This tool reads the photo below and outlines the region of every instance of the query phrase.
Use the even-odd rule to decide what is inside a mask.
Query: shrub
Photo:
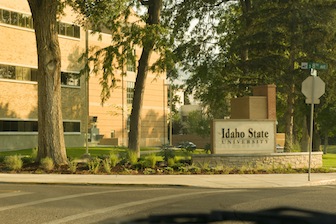
[[[53,159],[49,157],[44,157],[46,158],[41,159],[40,164],[43,170],[48,171],[50,171],[54,169],[54,163]]]
[[[127,158],[128,162],[132,165],[135,165],[138,161],[138,156],[136,152],[129,150],[127,154]]]
[[[174,173],[174,169],[171,167],[165,167],[164,169],[164,173],[173,174]]]
[[[75,173],[76,173],[77,167],[77,162],[75,161],[70,161],[69,164],[69,168],[70,172]]]
[[[13,155],[11,156],[6,156],[4,159],[4,161],[5,165],[8,169],[17,171],[21,169],[23,164],[21,157],[17,155]]]
[[[197,164],[202,170],[209,170],[210,168],[210,162],[206,161],[203,161]]]
[[[32,161],[36,161],[37,156],[38,152],[38,148],[33,148],[30,156],[32,160]]]
[[[169,158],[167,162],[167,166],[170,167],[174,166],[175,164],[175,158]]]
[[[115,167],[120,161],[119,155],[114,153],[110,153],[109,160],[110,158],[110,163],[111,167]]]
[[[302,150],[300,143],[296,141],[296,142],[293,143],[292,146],[291,152],[301,152]]]
[[[210,143],[206,143],[205,148],[204,146],[204,151],[206,154],[210,154],[211,152],[211,144]]]
[[[88,162],[89,171],[95,174],[97,174],[99,171],[100,167],[101,159],[97,158],[94,158]]]
[[[192,165],[188,167],[188,171],[192,173],[197,174],[201,173],[202,169],[201,168],[194,165]]]
[[[189,173],[189,168],[185,166],[179,166],[178,169],[179,172],[183,174],[189,174],[190,172]]]
[[[143,174],[147,175],[156,174],[156,170],[151,168],[146,168],[143,172]]]
[[[157,158],[155,154],[151,154],[147,156],[146,157],[146,165],[151,168],[155,168],[157,160]]]
[[[110,159],[107,158],[102,161],[104,170],[106,173],[111,173],[111,166]]]
[[[164,160],[164,161],[168,162],[168,160],[175,157],[175,154],[173,148],[166,144],[164,145],[162,145],[161,148],[161,154]]]

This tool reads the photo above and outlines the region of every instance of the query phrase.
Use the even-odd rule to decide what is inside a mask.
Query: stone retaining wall
[[[262,169],[285,168],[291,167],[292,168],[308,168],[309,158],[309,152],[303,152],[301,153],[284,153],[262,154],[230,155],[211,154],[211,155],[192,155],[192,161],[195,165],[202,166],[206,164],[212,167],[222,166],[229,167],[238,168],[245,167]],[[318,168],[322,167],[322,152],[313,152],[311,162],[311,168]]]

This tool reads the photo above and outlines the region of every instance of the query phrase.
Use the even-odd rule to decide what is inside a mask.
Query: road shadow
[[[328,224],[332,224],[336,223],[336,214],[325,213],[288,207],[280,207],[278,208],[268,209],[255,212],[226,211],[212,211],[211,213],[193,214],[180,214],[158,215],[154,215],[144,218],[121,222],[101,222],[104,223],[137,224],[168,224],[186,223],[190,224],[197,223],[232,223],[239,224],[237,223],[260,224]]]

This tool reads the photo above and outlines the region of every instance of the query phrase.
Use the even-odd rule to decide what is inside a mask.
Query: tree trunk
[[[313,134],[313,147],[312,151],[320,151],[321,141],[321,137],[318,130],[316,126],[316,123],[314,126],[314,130],[315,130]]]
[[[293,83],[292,86],[290,89],[290,91],[287,96],[287,103],[286,120],[286,128],[285,132],[286,136],[285,141],[285,150],[286,152],[290,152],[292,150],[293,146],[293,136],[294,118],[294,95],[295,87]]]
[[[28,0],[32,14],[34,25],[36,39],[38,58],[38,156],[38,160],[47,157],[51,157],[56,165],[63,165],[68,163],[65,147],[61,105],[61,54],[58,39],[57,22],[56,17],[58,8],[60,4],[58,0]]]
[[[328,144],[328,131],[325,131],[324,134],[324,142],[323,153],[326,154],[327,154],[328,146],[329,142]]]
[[[308,152],[309,148],[309,138],[307,122],[307,117],[306,114],[303,118],[302,135],[301,144],[301,148],[303,152]]]
[[[143,102],[143,98],[145,86],[149,64],[149,60],[155,44],[155,39],[152,37],[148,37],[148,41],[143,44],[143,49],[141,57],[138,64],[137,75],[134,90],[134,95],[130,120],[130,126],[129,141],[128,148],[133,151],[137,153],[138,157],[140,157],[140,150],[141,128],[141,113]],[[148,4],[148,18],[146,24],[148,26],[160,23],[160,16],[162,5],[162,0],[149,0],[147,4]]]

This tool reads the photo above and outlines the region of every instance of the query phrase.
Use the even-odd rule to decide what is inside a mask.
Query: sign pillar
[[[308,174],[308,181],[310,181],[311,177],[311,161],[313,145],[313,126],[314,108],[314,104],[319,104],[319,97],[323,95],[325,91],[325,84],[317,75],[317,69],[327,69],[328,66],[325,64],[313,63],[309,63],[303,62],[301,66],[302,69],[310,69],[311,71],[311,76],[305,79],[302,83],[302,92],[306,97],[306,103],[311,105],[310,129],[309,155]]]
[[[314,95],[315,85],[316,73],[317,73],[315,69],[311,69],[311,73],[313,78],[312,85],[311,90],[312,88],[312,93],[311,100],[312,98],[311,109],[310,126],[310,139],[309,150],[308,175],[308,181],[312,180],[311,179],[311,161],[313,145],[313,123],[314,111],[314,107],[315,93]],[[315,72],[315,76],[314,74]]]

